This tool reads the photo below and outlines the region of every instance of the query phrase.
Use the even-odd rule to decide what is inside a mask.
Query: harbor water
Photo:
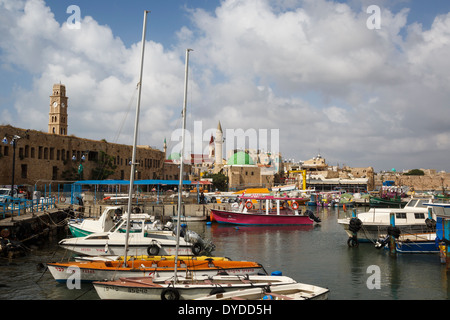
[[[372,243],[362,243],[357,247],[347,247],[348,236],[337,222],[338,215],[344,214],[343,208],[314,208],[322,223],[312,226],[288,226],[284,227],[268,226],[235,226],[213,223],[209,225],[203,222],[189,223],[189,228],[209,239],[216,245],[215,256],[225,256],[235,260],[257,261],[263,265],[268,273],[275,271],[281,271],[283,275],[291,277],[300,282],[330,288],[329,300],[445,300],[449,298],[450,288],[450,272],[446,272],[446,266],[440,263],[438,254],[391,254],[388,250],[376,249]],[[59,248],[56,242],[47,244],[39,248],[30,248],[31,252],[26,256],[11,261],[4,259],[0,261],[0,300],[92,300],[99,299],[91,284],[82,284],[80,289],[68,289],[66,284],[58,284],[43,266],[46,262],[58,261],[70,254]],[[359,207],[358,211],[365,210]]]

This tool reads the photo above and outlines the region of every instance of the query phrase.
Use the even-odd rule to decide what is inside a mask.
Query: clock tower
[[[54,84],[53,87],[53,92],[50,98],[50,107],[49,118],[48,133],[60,135],[67,135],[68,121],[67,105],[68,97],[66,97],[66,89],[64,85],[60,84]]]

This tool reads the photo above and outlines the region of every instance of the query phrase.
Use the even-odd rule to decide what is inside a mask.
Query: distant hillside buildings
[[[0,126],[0,138],[5,137],[4,142],[0,144],[0,185],[11,185],[13,170],[13,159],[15,159],[14,181],[15,185],[36,185],[67,181],[112,179],[129,180],[132,146],[113,143],[102,140],[98,141],[80,138],[68,134],[69,104],[65,86],[61,84],[54,84],[50,98],[48,132],[17,128],[7,125]],[[307,186],[320,190],[345,189],[349,191],[373,190],[387,180],[394,180],[396,184],[413,186],[416,190],[440,190],[449,188],[450,175],[446,173],[437,173],[432,170],[425,170],[425,176],[406,176],[394,172],[375,174],[372,167],[357,168],[329,166],[323,157],[319,155],[303,162],[295,162],[282,159],[281,153],[253,149],[237,150],[228,150],[224,158],[224,134],[219,121],[215,137],[211,136],[207,154],[192,154],[186,161],[184,180],[200,180],[207,174],[221,173],[227,176],[230,190],[238,190],[248,187],[271,187],[287,184],[295,184],[301,189],[305,176]],[[148,179],[179,180],[179,154],[167,154],[167,145],[164,140],[164,151],[147,146],[138,146],[137,153],[138,166],[136,179],[141,180]],[[16,148],[11,142],[15,138]]]

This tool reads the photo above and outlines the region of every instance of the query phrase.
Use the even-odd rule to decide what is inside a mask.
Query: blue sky
[[[377,170],[427,168],[450,171],[447,155],[450,144],[450,128],[448,124],[450,93],[450,1],[396,0],[351,0],[347,1],[303,0],[221,0],[152,1],[0,0],[0,124],[47,131],[50,86],[60,81],[66,85],[69,98],[69,134],[87,138],[131,144],[135,90],[138,71],[143,12],[149,9],[140,136],[140,143],[162,148],[164,137],[169,140],[179,126],[183,91],[185,48],[191,48],[188,128],[192,129],[195,121],[201,121],[204,135],[201,139],[206,143],[220,120],[224,129],[280,129],[279,151],[287,159],[306,160],[320,152],[330,165],[372,166]],[[366,7],[377,4],[381,11],[381,29],[368,30]],[[70,15],[66,11],[69,5],[77,5],[81,12],[81,30],[70,30],[65,23]]]

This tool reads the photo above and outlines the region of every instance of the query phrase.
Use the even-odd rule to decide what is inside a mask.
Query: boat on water
[[[117,224],[122,219],[123,213],[123,206],[107,206],[101,215],[98,219],[89,218],[81,219],[73,219],[68,222],[68,227],[73,237],[83,237],[92,234],[92,233],[107,232]],[[146,215],[146,230],[162,230],[163,226],[161,224],[159,220],[155,220],[154,216]],[[130,218],[135,219],[138,217],[133,212]],[[144,217],[145,214],[140,214],[139,218],[140,217]]]
[[[211,252],[214,248],[213,245],[202,239],[198,234],[193,231],[184,229],[179,231],[183,234],[180,239],[178,251],[176,249],[177,242],[176,235],[176,228],[173,230],[161,230],[152,228],[148,229],[149,215],[145,214],[133,214],[130,219],[131,223],[128,225],[128,214],[108,232],[93,233],[87,236],[63,239],[59,242],[59,246],[82,255],[95,256],[108,256],[112,255],[125,256],[125,246],[126,242],[131,255],[173,255],[178,252],[181,255],[198,255],[206,249]],[[129,232],[127,233],[127,227]]]
[[[299,283],[295,283],[293,284],[288,284],[239,290],[227,292],[218,293],[195,299],[198,300],[219,300],[217,301],[226,300],[324,300],[328,299],[329,289],[307,284]]]
[[[68,222],[68,227],[71,233],[75,237],[81,237],[86,236],[93,233],[100,232],[106,232],[110,230],[121,217],[123,212],[122,206],[107,206],[104,210],[100,217],[97,219],[73,219]]]
[[[388,198],[386,197],[379,197],[371,196],[369,199],[369,205],[372,207],[393,208],[402,208],[406,205],[408,201],[407,198],[405,198],[398,196]]]
[[[252,275],[239,276],[233,275],[218,275],[214,276],[202,276],[193,278],[181,277],[159,277],[155,278],[149,277],[139,277],[123,278],[113,281],[94,281],[93,285],[98,294],[101,299],[116,300],[190,300],[221,292],[225,292],[251,288],[272,286],[297,283],[292,278],[284,276]]]
[[[311,225],[315,222],[320,222],[320,219],[314,215],[312,211],[308,210],[302,212],[299,203],[309,202],[309,198],[282,197],[262,195],[244,195],[240,197],[240,203],[236,203],[232,205],[230,210],[211,209],[211,219],[219,223],[241,225]]]
[[[100,281],[105,280],[114,280],[124,277],[168,277],[173,275],[174,271],[175,259],[161,259],[161,257],[156,257],[153,259],[128,259],[125,264],[123,260],[107,261],[90,261],[78,262],[74,261],[64,262],[47,263],[47,267],[57,282],[65,282],[72,276],[75,271],[79,272],[80,280],[84,282]],[[226,259],[216,259],[209,257],[204,257],[200,259],[193,258],[191,255],[184,257],[179,257],[177,261],[177,270],[178,276],[190,275],[192,277],[221,275],[246,275],[267,274],[262,265],[256,262],[248,261],[234,261]]]
[[[354,217],[346,217],[338,220],[338,224],[342,225],[346,233],[352,238],[357,231],[358,241],[363,242],[371,241],[375,242],[379,239],[386,237],[388,233],[388,228],[391,224],[391,213],[395,214],[395,226],[400,230],[401,234],[427,233],[435,231],[436,217],[432,209],[428,208],[431,198],[411,198],[403,209],[385,208],[371,208],[366,212],[359,213]],[[353,229],[357,226],[357,230]]]
[[[436,235],[436,232],[431,232],[429,233],[411,234],[401,235],[395,242],[396,248],[396,252],[401,253],[439,253],[439,240]],[[386,246],[384,247],[387,249],[390,247]]]

